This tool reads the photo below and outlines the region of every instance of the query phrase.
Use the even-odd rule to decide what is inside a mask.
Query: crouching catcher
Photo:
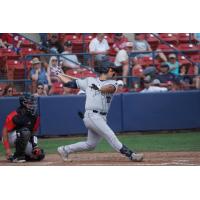
[[[8,161],[21,163],[28,161],[39,161],[44,159],[45,155],[44,150],[38,147],[38,140],[35,134],[39,126],[39,117],[37,111],[37,100],[32,94],[28,93],[24,93],[19,99],[20,107],[15,111],[9,113],[6,119],[3,129],[2,136],[2,140],[6,153],[6,157]],[[11,148],[14,148],[15,150],[14,154],[12,154]]]

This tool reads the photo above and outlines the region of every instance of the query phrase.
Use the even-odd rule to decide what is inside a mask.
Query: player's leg
[[[101,138],[101,136],[92,131],[93,130],[88,129],[88,133],[87,140],[85,141],[79,142],[72,144],[59,147],[58,148],[58,152],[61,156],[64,161],[66,161],[68,157],[69,154],[72,153],[84,151],[89,151],[94,149],[100,140]]]
[[[45,155],[44,150],[38,147],[37,146],[37,151],[35,151],[33,150],[33,146],[31,142],[29,141],[26,147],[25,153],[25,157],[26,161],[40,161],[44,159],[45,157]]]
[[[114,149],[118,152],[119,152],[127,157],[131,160],[136,161],[141,161],[143,158],[143,154],[137,154],[121,143],[115,134],[112,130],[107,124],[106,119],[100,116],[99,116],[97,120],[95,115],[95,118],[91,117],[90,118],[92,128],[96,130],[94,131],[106,139],[107,141],[112,147]]]
[[[14,141],[15,151],[13,158],[13,162],[23,162],[27,161],[25,159],[25,152],[26,146],[30,138],[31,134],[30,130],[26,128],[21,128],[16,134],[16,138],[15,138],[15,134],[11,135],[11,137],[9,139],[12,144]],[[15,139],[15,141],[13,140]]]

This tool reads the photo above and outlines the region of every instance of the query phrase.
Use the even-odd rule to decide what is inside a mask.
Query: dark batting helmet
[[[110,62],[108,57],[106,55],[102,60],[98,62],[96,67],[94,68],[96,72],[101,74],[102,73],[106,73],[108,72],[110,68],[117,72],[120,72],[121,70],[121,66],[117,67],[119,66],[117,66],[112,62]]]

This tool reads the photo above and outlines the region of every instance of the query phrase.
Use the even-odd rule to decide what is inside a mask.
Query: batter
[[[114,64],[107,61],[106,62],[102,62],[101,67],[96,68],[96,70],[100,75],[96,78],[90,77],[83,79],[79,79],[68,82],[65,77],[58,73],[58,76],[64,83],[64,87],[75,88],[79,88],[84,91],[85,91],[86,95],[85,113],[83,117],[84,123],[88,130],[88,136],[86,141],[80,142],[74,144],[63,146],[58,147],[57,151],[63,160],[67,162],[69,154],[77,152],[92,150],[96,147],[101,138],[105,138],[108,143],[118,152],[124,155],[132,161],[143,161],[143,154],[134,152],[127,147],[119,141],[112,129],[108,126],[107,121],[107,115],[112,99],[113,95],[117,88],[117,83],[115,80],[111,80],[116,74],[118,68],[114,66]]]

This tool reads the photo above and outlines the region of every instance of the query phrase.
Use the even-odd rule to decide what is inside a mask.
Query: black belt
[[[96,110],[93,110],[94,113],[98,113],[102,115],[107,115],[107,113],[105,112],[100,112]]]

